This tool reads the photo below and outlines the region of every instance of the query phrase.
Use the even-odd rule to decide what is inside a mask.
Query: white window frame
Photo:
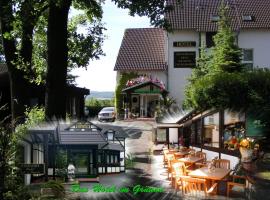
[[[254,68],[254,49],[252,48],[242,48],[242,64],[252,64],[252,68],[250,69]],[[244,51],[246,50],[251,50],[252,52],[252,60],[244,60]]]

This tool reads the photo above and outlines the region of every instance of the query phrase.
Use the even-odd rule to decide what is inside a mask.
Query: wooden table
[[[227,169],[219,168],[214,168],[216,169],[212,172],[209,172],[207,167],[203,167],[195,170],[189,173],[189,177],[190,176],[198,178],[210,179],[215,181],[219,181],[223,179],[228,176],[231,170]]]
[[[177,159],[180,161],[185,163],[194,164],[194,163],[202,161],[204,158],[197,157],[193,156],[189,157],[188,157]]]
[[[188,175],[192,177],[199,178],[207,179],[208,181],[207,186],[208,188],[216,182],[218,183],[218,182],[222,180],[228,176],[231,170],[227,169],[219,168],[215,168],[215,170],[211,172],[209,172],[207,167],[203,167],[195,170],[189,173]]]
[[[178,158],[182,158],[186,155],[190,153],[187,151],[181,151],[179,152],[175,152],[174,155],[176,159]]]
[[[193,156],[189,157],[188,157],[177,159],[182,162],[183,162],[188,165],[190,165],[187,167],[191,167],[188,169],[192,168],[193,169],[194,168],[194,164],[197,162],[199,162],[203,160],[204,158],[197,157]]]

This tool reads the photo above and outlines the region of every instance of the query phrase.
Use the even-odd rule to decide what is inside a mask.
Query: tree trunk
[[[25,108],[24,106],[27,102],[26,103],[27,97],[27,81],[23,77],[24,73],[16,68],[16,63],[18,60],[16,53],[16,46],[15,39],[8,35],[14,30],[12,25],[14,20],[12,12],[12,5],[11,1],[5,0],[1,0],[0,7],[1,11],[0,13],[1,27],[3,39],[3,45],[5,56],[6,62],[8,69],[9,77],[10,81],[11,101],[12,122],[18,121],[22,115],[23,116]]]
[[[35,12],[35,7],[33,4],[32,0],[26,0],[22,2],[22,4],[20,13],[20,17],[22,22],[22,34],[21,43],[20,56],[23,62],[23,63],[27,65],[27,69],[26,72],[29,78],[34,76],[35,75],[32,69],[32,62],[33,42],[33,34],[34,28],[39,18],[42,13],[42,11],[37,12],[36,10]]]
[[[62,0],[57,4],[52,0],[51,0],[49,6],[48,30],[47,34],[48,56],[48,61],[46,81],[45,113],[47,119],[57,118],[58,119],[65,119],[66,115],[66,84],[68,51],[67,42],[68,33],[67,29],[68,15],[69,9],[71,5],[71,0]]]

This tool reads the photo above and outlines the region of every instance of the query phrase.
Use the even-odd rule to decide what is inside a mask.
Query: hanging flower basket
[[[253,154],[253,149],[246,148],[244,147],[240,147],[240,150],[239,148],[241,155],[241,162],[247,163],[248,162],[252,162]]]

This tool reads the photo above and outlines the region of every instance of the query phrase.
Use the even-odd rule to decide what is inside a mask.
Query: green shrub
[[[124,88],[128,80],[135,78],[139,76],[137,73],[132,72],[130,73],[125,73],[121,74],[120,78],[117,84],[117,86],[115,92],[115,105],[117,116],[120,117],[118,116],[122,113],[120,112],[124,112],[123,103],[123,98],[122,91]]]
[[[65,189],[62,183],[57,181],[55,181],[51,180],[47,182],[42,185],[42,188],[50,188],[52,189],[55,196],[55,197],[60,198],[64,196],[65,194]]]

